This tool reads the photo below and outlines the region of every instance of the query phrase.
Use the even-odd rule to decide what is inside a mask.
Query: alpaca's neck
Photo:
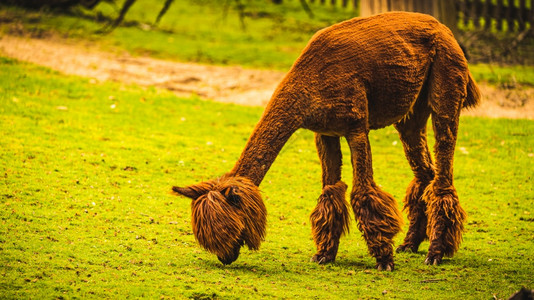
[[[267,172],[282,148],[291,136],[301,125],[301,118],[295,100],[281,99],[273,99],[267,107],[260,121],[256,126],[243,151],[240,158],[229,175],[238,176],[242,176],[248,178],[257,186],[261,183]]]

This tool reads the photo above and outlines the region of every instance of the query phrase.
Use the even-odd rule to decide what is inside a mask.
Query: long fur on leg
[[[347,186],[344,182],[339,181],[333,185],[327,185],[323,188],[323,192],[319,197],[317,205],[310,216],[313,238],[317,247],[317,253],[312,258],[312,260],[321,264],[335,261],[341,235],[349,231],[349,216],[345,194]]]
[[[429,183],[428,181],[425,182],[417,178],[414,178],[408,187],[404,201],[404,209],[408,211],[408,217],[410,224],[409,229],[402,245],[397,248],[397,252],[417,252],[419,246],[427,237],[426,231],[427,229],[427,219],[426,212],[427,208],[425,203],[422,198],[424,192]]]
[[[377,268],[381,270],[384,269],[391,270],[394,268],[393,257],[393,237],[401,230],[403,221],[394,198],[389,194],[375,187],[364,193],[359,195],[355,193],[351,196],[353,209],[358,222],[358,228],[363,234],[368,246],[369,252],[377,260]]]
[[[444,256],[452,256],[457,251],[462,240],[462,234],[464,230],[463,224],[467,217],[467,215],[460,205],[456,191],[452,186],[444,189],[437,189],[434,182],[425,189],[423,197],[427,204],[427,210],[428,222],[427,233],[431,242],[426,262],[428,264],[439,264]]]

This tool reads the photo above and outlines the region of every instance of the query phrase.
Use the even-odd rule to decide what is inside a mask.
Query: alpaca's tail
[[[467,97],[465,100],[463,104],[463,108],[471,108],[477,106],[480,102],[481,96],[480,91],[473,78],[471,73],[469,71],[469,80],[467,86]]]

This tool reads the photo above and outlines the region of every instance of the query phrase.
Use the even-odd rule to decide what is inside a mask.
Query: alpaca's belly
[[[317,111],[304,122],[303,128],[308,129],[321,134],[329,136],[344,136],[353,131],[366,126],[370,129],[379,129],[396,123],[402,120],[407,114],[411,113],[412,106],[415,101],[415,96],[413,101],[405,101],[389,105],[388,107],[377,107],[369,104],[368,109],[361,109],[356,107],[341,109],[324,109]]]
[[[302,127],[308,129],[319,134],[329,136],[335,136],[337,137],[346,136],[348,132],[350,132],[351,127],[348,122],[339,122],[339,120],[333,120],[333,122],[327,122],[320,124],[318,123],[308,124]]]
[[[308,113],[302,127],[318,133],[330,136],[344,136],[348,133],[363,127],[374,129],[382,128],[397,123],[411,113],[414,104],[420,92],[420,88],[412,88],[414,89],[397,90],[393,89],[387,90],[382,90],[379,95],[375,94],[359,94],[355,93],[352,97],[344,97],[338,94],[333,93],[329,94],[337,97],[322,97],[308,107]]]
[[[387,108],[382,106],[378,107],[369,105],[369,117],[368,121],[370,129],[377,129],[386,127],[397,123],[403,119],[409,114],[411,113],[412,107],[415,100],[415,96],[412,101],[404,101],[395,105],[391,105]]]
[[[420,93],[422,86],[422,82],[418,82],[409,88],[399,89],[386,89],[374,94],[368,95],[368,108],[369,118],[368,120],[370,129],[377,129],[392,125],[400,121],[412,112],[413,107]]]
[[[304,124],[303,128],[308,129],[315,132],[323,135],[332,136],[345,136],[349,132],[358,127],[357,124],[362,122],[364,119],[357,119],[347,116],[347,111],[339,112],[329,111],[324,111],[320,114],[315,115],[315,117],[311,118]]]

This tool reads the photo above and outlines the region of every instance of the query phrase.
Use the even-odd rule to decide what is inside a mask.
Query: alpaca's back
[[[430,16],[422,14],[395,12],[367,18],[355,18],[332,26],[320,31],[314,36],[293,67],[288,76],[291,81],[298,82],[304,86],[315,86],[309,93],[311,100],[310,107],[324,107],[333,102],[339,110],[344,104],[347,112],[357,110],[361,112],[368,110],[370,127],[375,128],[387,126],[399,120],[411,109],[425,82],[436,53],[448,55],[451,60],[451,68],[465,73],[467,83],[468,74],[466,61],[461,49],[449,29]],[[340,115],[341,111],[334,114]]]

